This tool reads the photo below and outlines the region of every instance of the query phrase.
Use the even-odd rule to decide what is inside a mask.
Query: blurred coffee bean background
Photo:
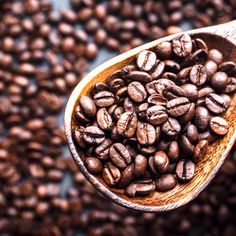
[[[112,0],[108,1],[82,0],[38,0],[4,1],[0,2],[0,236],[20,235],[61,236],[137,236],[141,235],[160,236],[176,236],[180,235],[199,236],[236,236],[235,220],[236,216],[236,152],[235,147],[218,174],[209,187],[198,196],[196,200],[181,208],[167,213],[148,213],[138,212],[118,206],[102,196],[92,187],[78,170],[67,149],[63,129],[63,115],[65,104],[71,91],[86,73],[111,57],[151,40],[188,29],[223,23],[236,18],[236,0],[198,0],[194,1],[182,0],[165,1],[143,0]]]

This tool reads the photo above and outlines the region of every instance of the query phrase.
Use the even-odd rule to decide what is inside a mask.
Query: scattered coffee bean
[[[224,118],[220,117],[216,117],[218,116],[214,117],[210,120],[210,127],[213,132],[219,135],[224,135],[228,133],[229,125],[227,121]]]
[[[183,159],[179,161],[176,167],[176,175],[179,181],[183,182],[187,182],[191,181],[194,176],[195,170],[195,165],[192,161],[184,159]]]
[[[120,170],[115,166],[111,163],[108,162],[104,167],[102,171],[102,175],[103,179],[107,185],[112,186],[116,184],[120,181],[121,175]]]
[[[103,166],[101,162],[98,158],[94,157],[87,157],[85,161],[86,166],[91,174],[97,175],[100,174],[103,168]]]
[[[137,58],[137,65],[141,70],[146,71],[150,71],[154,66],[156,62],[156,60],[157,58],[155,53],[151,51],[150,51],[145,50],[140,53],[139,54]]]

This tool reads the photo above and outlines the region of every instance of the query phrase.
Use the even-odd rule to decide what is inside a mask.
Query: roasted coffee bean
[[[194,150],[194,146],[190,141],[185,135],[182,135],[180,138],[179,142],[181,150],[184,154],[185,155],[190,156],[192,155]]]
[[[157,173],[165,173],[167,170],[169,166],[169,159],[166,153],[162,151],[158,151],[154,154],[153,159],[154,168],[159,172]]]
[[[164,59],[168,59],[169,58],[172,56],[172,46],[171,42],[165,41],[160,43],[159,43],[156,48],[158,56],[159,56]]]
[[[218,65],[222,63],[223,59],[223,55],[219,50],[215,49],[211,49],[209,52],[209,59],[212,60],[218,64]]]
[[[93,98],[96,105],[100,107],[108,107],[114,104],[115,100],[114,94],[110,93],[112,92],[104,91],[102,91],[100,92],[96,94],[95,94]]]
[[[223,118],[216,116],[217,117],[213,117],[210,121],[210,127],[213,132],[219,135],[223,135],[227,134],[229,129],[229,125],[227,121]]]
[[[137,126],[137,117],[135,113],[127,112],[126,112],[122,114],[117,122],[117,126],[116,124],[118,134],[123,135],[127,137],[132,137],[134,134],[136,130]]]
[[[192,51],[192,42],[191,38],[188,34],[184,34],[179,37],[180,38],[173,39],[172,44],[173,51],[177,56],[181,57],[185,57],[191,53]]]
[[[149,146],[140,146],[138,147],[141,154],[146,155],[151,155],[155,153],[157,149],[155,145],[151,145]]]
[[[131,163],[131,156],[129,152],[125,146],[123,144],[119,143],[116,143],[112,145],[109,150],[109,154],[112,161],[115,165],[121,168],[123,168],[127,167],[127,165]]]
[[[170,174],[165,174],[163,175],[162,175],[157,179],[155,183],[156,183],[156,191],[161,192],[163,192],[168,191],[172,189],[176,186],[177,182],[176,177],[174,175]]]
[[[128,96],[127,98],[125,98],[123,105],[125,111],[128,112],[134,112],[135,110],[134,104],[133,103]],[[123,111],[119,114],[121,115],[123,112]]]
[[[109,139],[105,139],[100,145],[95,148],[95,152],[97,157],[101,160],[108,160],[109,156],[109,150],[112,144],[112,141]]]
[[[205,84],[205,83],[207,79],[207,75],[205,67],[199,64],[194,66],[193,66],[191,70],[189,75],[190,77],[190,81],[194,84],[198,86]]]
[[[74,131],[74,135],[73,135],[76,142],[80,147],[85,148],[86,146],[86,144],[83,139],[83,133],[85,128],[81,126],[77,127],[76,127]]]
[[[109,87],[104,83],[96,83],[93,87],[90,92],[91,95],[93,96],[98,93],[104,91],[109,91]]]
[[[117,90],[125,86],[125,83],[123,79],[119,78],[115,78],[110,80],[109,81],[108,79],[107,84],[112,92],[115,92],[113,93],[117,92]]]
[[[152,70],[151,77],[153,80],[156,79],[160,79],[164,71],[165,67],[165,63],[162,61],[157,61],[156,64],[155,68]]]
[[[155,191],[155,183],[151,180],[142,180],[131,183],[127,188],[126,187],[125,194],[129,197],[140,196],[144,196],[149,195]]]
[[[120,106],[115,105],[115,108],[113,112],[112,113],[110,108],[112,108],[112,106],[110,107],[108,112],[109,114],[109,110],[115,120],[118,120],[120,117],[124,112],[124,108]]]
[[[178,81],[182,84],[188,83],[189,81],[189,75],[192,68],[193,67],[186,67],[188,68],[183,68],[178,74]]]
[[[167,99],[162,96],[163,95],[157,94],[153,94],[149,96],[147,100],[149,104],[154,105],[159,105],[166,106],[167,102]]]
[[[236,64],[232,61],[226,61],[228,62],[224,62],[219,65],[219,71],[225,72],[228,76],[236,76]]]
[[[179,63],[176,62],[176,61],[168,59],[169,60],[166,60],[164,61],[165,65],[165,70],[175,73],[179,72],[180,71],[180,67]]]
[[[94,157],[87,157],[85,161],[85,164],[90,173],[96,175],[100,174],[102,172],[103,166],[101,162],[98,158]]]
[[[147,166],[147,158],[143,155],[139,154],[135,157],[134,164],[134,172],[136,177],[143,176],[145,173]]]
[[[200,130],[206,130],[209,124],[210,119],[210,115],[208,111],[205,107],[197,107],[196,110],[195,114],[194,123]]]
[[[170,80],[176,83],[178,82],[178,77],[175,73],[169,72],[165,72],[162,77],[164,79]]]
[[[188,83],[181,86],[181,87],[184,93],[183,97],[184,96],[188,98],[190,102],[193,102],[197,100],[198,98],[198,91],[197,86],[193,84]]]
[[[163,133],[167,135],[167,136],[174,137],[179,134],[179,133],[181,129],[181,127],[179,123],[176,119],[169,117],[166,122],[165,121],[162,125],[162,129]]]
[[[152,95],[153,94],[161,94],[161,96],[163,92],[166,87],[175,85],[176,84],[172,81],[167,79],[158,79],[160,80],[155,80],[151,82],[146,84],[146,89],[148,93]]]
[[[220,95],[213,93],[211,93],[206,97],[205,102],[206,106],[209,110],[211,112],[218,115],[218,114],[222,114],[226,109],[225,108],[224,100]]]
[[[228,85],[226,87],[223,92],[226,93],[231,93],[236,91],[236,78],[234,77],[228,77]]]
[[[194,149],[194,151],[192,159],[195,163],[199,162],[204,156],[206,154],[208,146],[208,141],[206,140],[202,140],[198,142]]]
[[[180,97],[173,99],[167,102],[166,108],[167,106],[167,111],[170,115],[174,117],[178,117],[183,115],[188,111],[190,107],[190,103],[188,99],[185,97]]]
[[[128,75],[126,77],[127,79],[133,81],[138,81],[142,83],[147,83],[152,81],[152,79],[150,75],[146,72],[142,71],[133,71]]]
[[[195,114],[195,105],[194,103],[190,103],[190,107],[188,111],[182,116],[179,118],[179,123],[182,124],[186,124],[192,120]]]
[[[147,123],[140,123],[137,128],[136,135],[138,142],[143,145],[149,145],[153,144],[156,140],[156,133],[155,128],[151,125]]]
[[[157,106],[153,106],[147,109],[146,114],[147,119],[150,124],[155,125],[159,125],[164,123],[168,118],[167,111],[165,107],[164,106],[156,105]]]
[[[226,73],[222,72],[218,72],[214,74],[211,79],[211,86],[217,91],[223,91],[226,87],[228,83],[228,77]]]
[[[90,119],[83,111],[80,105],[78,105],[77,107],[76,105],[75,112],[75,116],[77,120],[84,123],[88,123],[90,120]]]
[[[106,108],[100,108],[97,112],[96,119],[99,126],[102,130],[107,130],[111,129],[112,123],[112,118],[108,112]]]
[[[102,173],[102,177],[106,184],[110,186],[114,186],[115,185],[120,181],[121,175],[120,171],[117,167],[112,164],[113,163],[108,162],[103,168]]]
[[[176,167],[176,175],[179,181],[183,182],[187,182],[191,181],[194,176],[195,170],[195,165],[192,161],[184,159],[183,159],[179,161]]]
[[[189,140],[191,143],[195,143],[198,139],[198,131],[196,126],[192,124],[189,124],[186,129],[186,136]]]
[[[212,87],[207,87],[207,86],[203,88],[198,91],[198,97],[199,99],[203,98],[204,101],[206,99],[204,98],[210,94],[210,93],[214,93],[214,89],[210,88]]]
[[[176,141],[171,141],[169,146],[168,149],[168,153],[167,153],[170,160],[170,161],[175,162],[179,159],[180,152],[178,142]]]
[[[220,96],[224,99],[225,108],[228,109],[229,108],[231,103],[231,99],[229,95],[225,94],[221,94]]]
[[[119,182],[119,186],[122,187],[124,187],[131,183],[135,177],[134,172],[134,164],[132,164],[128,166],[121,172],[121,177]]]
[[[206,43],[201,39],[199,38],[197,38],[192,41],[193,45],[193,47],[194,51],[199,49],[203,49],[207,51],[208,51],[208,47]]]
[[[146,99],[147,95],[147,93],[144,87],[141,83],[137,82],[133,82],[128,85],[128,94],[131,99],[135,102],[142,102]]]
[[[204,64],[207,60],[208,58],[208,54],[206,50],[200,49],[191,54],[185,59],[181,65],[182,65],[182,67],[187,65],[189,66],[197,64]]]
[[[150,71],[155,65],[157,58],[155,53],[151,51],[145,50],[141,52],[140,52],[137,57],[137,65],[141,70],[146,71]]]
[[[139,104],[137,111],[138,117],[141,121],[145,121],[146,119],[146,114],[148,107],[149,109],[149,105],[148,103],[144,103],[140,105]]]
[[[85,128],[83,134],[83,138],[85,142],[93,145],[97,145],[102,143],[105,139],[105,135],[103,131],[99,128],[95,126],[89,126]]]
[[[210,79],[212,75],[214,75],[217,71],[218,67],[216,63],[217,62],[212,61],[214,60],[209,60],[205,63],[204,67],[205,66],[208,79]]]
[[[176,86],[170,86],[164,89],[163,94],[163,96],[169,100],[174,99],[180,97],[184,97],[185,95],[185,94],[184,90],[180,87],[175,85]]]
[[[209,130],[206,131],[201,133],[199,133],[198,138],[199,142],[201,140],[207,140],[209,144],[211,144],[217,139],[217,135],[212,132]]]

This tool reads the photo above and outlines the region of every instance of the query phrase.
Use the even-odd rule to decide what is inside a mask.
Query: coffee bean
[[[99,126],[102,130],[107,130],[111,129],[112,123],[112,118],[109,113],[108,113],[106,108],[100,108],[97,112],[96,119]]]
[[[120,171],[117,167],[112,164],[113,163],[108,162],[104,167],[102,171],[102,177],[106,184],[110,186],[114,186],[115,185],[120,181],[121,175]]]
[[[129,98],[128,96],[127,98],[125,98],[123,105],[125,111],[128,112],[134,112],[135,110],[134,104],[133,103]],[[123,111],[119,114],[121,115],[123,112]]]
[[[219,135],[223,135],[227,134],[229,129],[229,125],[227,121],[223,118],[216,116],[217,117],[213,117],[210,121],[210,127],[213,132]]]
[[[103,168],[103,166],[101,162],[98,158],[94,157],[87,157],[85,161],[85,164],[91,174],[97,175],[101,173]]]
[[[209,52],[209,59],[212,60],[217,64],[218,64],[222,63],[223,59],[223,56],[221,52],[216,49],[211,49]]]
[[[214,61],[210,60],[209,60],[205,63],[204,67],[205,66],[208,79],[210,79],[212,75],[214,75],[217,71],[218,67],[216,63]]]
[[[144,196],[149,195],[155,191],[155,183],[150,180],[142,180],[131,183],[127,188],[126,187],[125,194],[129,197],[140,196]]]
[[[184,154],[185,155],[190,156],[192,155],[194,150],[194,146],[190,141],[185,135],[182,135],[180,138],[179,142],[181,150]]]
[[[117,166],[121,168],[125,168],[127,165],[131,163],[131,156],[128,150],[127,149],[123,144],[120,143],[116,143],[112,145],[109,150],[110,157],[113,163]]]
[[[169,146],[168,149],[168,153],[167,153],[170,160],[170,161],[175,162],[179,159],[180,149],[179,151],[179,146],[177,141],[172,141]]]
[[[192,124],[189,124],[187,127],[186,132],[186,136],[189,140],[191,143],[195,143],[198,139],[198,131],[196,126]]]
[[[86,123],[90,121],[90,119],[83,111],[80,105],[78,105],[77,107],[76,105],[75,112],[75,116],[77,120],[81,122]]]
[[[164,89],[163,94],[163,96],[167,98],[169,100],[174,99],[180,97],[184,97],[185,95],[185,94],[184,90],[180,87],[175,85],[176,86],[170,86]]]
[[[219,65],[219,71],[225,72],[228,76],[236,76],[236,64],[232,61],[226,61],[228,62],[224,62]]]
[[[146,71],[150,71],[154,66],[156,62],[157,58],[155,53],[151,51],[145,50],[141,52],[140,52],[137,57],[137,65],[141,70]]]
[[[229,95],[225,94],[221,94],[220,96],[224,99],[225,108],[228,109],[229,108],[231,103],[231,99]]]
[[[159,173],[165,173],[167,170],[169,166],[169,159],[165,152],[161,151],[157,151],[154,155],[153,159],[154,167]]]
[[[198,90],[196,85],[188,83],[185,84],[181,86],[181,87],[184,93],[184,96],[188,98],[190,102],[193,102],[197,100],[198,96]]]
[[[109,88],[106,84],[102,83],[96,83],[93,87],[90,92],[91,95],[93,96],[97,93],[104,91],[109,91]]]
[[[156,79],[160,79],[164,71],[165,67],[165,63],[162,61],[157,61],[156,64],[155,69],[152,70],[151,77],[153,80]]]
[[[208,54],[206,50],[200,49],[191,54],[185,59],[181,65],[184,66],[188,65],[189,66],[199,64],[203,64],[207,61],[208,57]]]
[[[141,83],[137,82],[133,82],[128,85],[128,94],[131,99],[136,102],[142,102],[146,99],[147,93],[144,87]]]
[[[131,181],[135,178],[134,171],[134,164],[132,164],[128,166],[122,171],[121,176],[119,183],[120,188],[121,187],[124,187],[131,183]]]
[[[211,93],[206,97],[205,102],[206,106],[209,110],[211,112],[218,115],[218,114],[222,114],[225,110],[225,108],[224,99],[220,96],[219,95],[214,93]]]
[[[109,156],[109,151],[111,144],[112,146],[112,141],[109,139],[105,139],[100,145],[95,148],[95,152],[97,156],[100,160],[108,160]]]
[[[138,111],[137,111],[139,119],[142,121],[145,121],[146,119],[146,114],[149,107],[149,104],[148,103],[144,103],[138,106]]]
[[[114,104],[115,100],[114,94],[110,93],[112,92],[104,91],[102,91],[95,94],[93,98],[96,105],[100,107],[106,107],[110,106]]]
[[[201,140],[207,140],[209,144],[211,144],[217,139],[217,135],[212,132],[209,130],[206,131],[201,133],[200,132],[198,138],[199,142]]]
[[[195,105],[194,103],[190,103],[190,107],[188,111],[182,116],[179,118],[179,123],[182,124],[186,124],[192,120],[195,114]]]
[[[156,191],[161,192],[163,192],[168,191],[172,189],[176,186],[177,182],[176,177],[174,175],[170,174],[165,174],[163,175],[162,175],[157,179],[155,183],[156,183]]]
[[[126,77],[127,79],[133,81],[138,81],[144,83],[151,82],[152,80],[151,76],[146,72],[142,71],[133,71],[128,75]]]
[[[178,117],[183,115],[188,111],[190,107],[190,103],[188,99],[184,97],[180,97],[173,99],[167,102],[166,108],[167,106],[167,111],[170,115],[174,117]]]
[[[117,126],[116,124],[118,134],[123,135],[127,137],[132,137],[134,134],[136,130],[137,126],[137,117],[135,113],[127,112],[126,112],[122,114],[117,122]]]
[[[228,77],[226,73],[222,72],[218,72],[214,74],[211,79],[211,86],[217,91],[223,91],[226,87],[228,83]]]
[[[162,130],[167,136],[174,137],[179,134],[179,133],[181,129],[181,127],[179,123],[176,119],[169,117],[166,122],[165,121],[162,125]]]
[[[176,61],[168,59],[169,60],[165,60],[164,62],[165,64],[165,70],[175,73],[176,73],[180,71],[180,66]]]
[[[192,51],[192,42],[191,38],[188,34],[184,34],[179,37],[180,38],[173,39],[172,44],[173,51],[177,56],[181,57],[185,57],[191,53]]]
[[[77,127],[76,127],[74,131],[74,135],[73,135],[76,142],[80,147],[85,148],[86,146],[86,144],[83,139],[83,133],[85,128],[81,126]]]
[[[83,133],[83,137],[84,141],[90,144],[94,145],[101,144],[105,139],[105,135],[103,131],[99,128],[95,126],[89,126],[85,128]]]
[[[206,43],[201,39],[199,38],[197,38],[192,41],[193,45],[194,51],[199,49],[203,49],[207,51],[208,51],[208,47]]]
[[[183,182],[187,182],[191,181],[194,176],[195,170],[195,165],[192,161],[184,159],[179,161],[176,167],[176,175],[179,181]]]
[[[183,68],[180,72],[179,70],[178,77],[178,81],[182,84],[188,83],[189,81],[189,75],[192,68],[193,67],[186,67],[188,68]]]
[[[154,106],[153,106],[147,109],[146,114],[147,119],[150,124],[155,125],[159,125],[164,123],[168,118],[167,112],[165,107],[158,105]]]
[[[114,93],[121,88],[125,86],[125,83],[123,79],[119,78],[112,78],[114,79],[107,80],[107,84],[112,92],[114,92]]]
[[[226,93],[231,93],[236,91],[236,78],[232,77],[228,77],[228,84],[224,90],[223,92]]]
[[[136,133],[137,139],[140,144],[145,145],[149,145],[153,144],[156,140],[156,132],[153,126],[147,123],[142,123],[138,125]]]
[[[205,84],[207,77],[207,73],[205,67],[199,64],[194,66],[193,66],[191,70],[189,75],[190,77],[190,81],[194,84],[198,86]]]
[[[92,99],[90,97],[86,96],[81,96],[79,102],[80,105],[86,115],[94,117],[92,116],[95,116],[96,112],[97,111],[96,106]]]
[[[176,83],[177,83],[178,79],[178,77],[175,73],[169,72],[165,72],[162,77],[164,79],[170,80]]]
[[[199,162],[204,156],[206,154],[208,146],[208,141],[206,140],[202,140],[198,142],[194,149],[194,151],[192,159],[195,163]]]
[[[156,48],[158,56],[159,56],[164,59],[168,59],[169,58],[172,56],[172,46],[171,42],[165,41],[160,43],[159,43]]]
[[[146,89],[149,94],[161,94],[161,96],[165,88],[176,84],[172,81],[167,79],[158,79],[160,80],[155,80],[151,82],[146,84]]]
[[[194,120],[194,124],[201,130],[206,130],[208,126],[210,120],[210,116],[208,110],[204,107],[198,107],[197,106]]]
[[[157,94],[151,94],[148,98],[147,100],[149,104],[154,105],[159,105],[166,106],[167,103],[167,99],[162,96],[163,95]]]
[[[140,154],[139,154],[135,157],[134,164],[134,172],[136,177],[143,176],[145,173],[147,166],[147,158],[144,156]]]

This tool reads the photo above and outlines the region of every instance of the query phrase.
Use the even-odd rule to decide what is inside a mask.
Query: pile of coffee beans
[[[170,41],[164,41],[151,50],[144,50],[137,55],[134,63],[126,66],[120,70],[116,71],[103,83],[97,83],[91,90],[89,96],[80,96],[78,105],[73,112],[79,126],[74,129],[74,137],[77,144],[84,152],[83,159],[90,173],[96,175],[100,174],[107,185],[125,188],[126,195],[130,197],[149,195],[156,190],[161,192],[173,189],[177,183],[187,183],[194,177],[195,164],[203,158],[207,151],[208,145],[228,132],[228,122],[220,116],[225,112],[230,105],[231,99],[228,94],[236,92],[236,64],[232,61],[225,61],[222,53],[216,49],[209,50],[207,44],[199,38],[193,39],[186,33]]]
[[[68,8],[57,8],[64,1],[48,0],[14,0],[8,1],[0,0],[0,235],[5,236],[35,236],[73,236],[77,235],[106,236],[135,236],[148,234],[161,236],[165,235],[234,236],[236,229],[235,225],[236,199],[235,183],[236,173],[236,153],[235,148],[210,186],[187,206],[169,213],[155,214],[138,212],[123,208],[109,201],[99,194],[84,178],[71,158],[64,152],[65,142],[61,119],[61,112],[71,90],[86,73],[88,64],[95,59],[102,48],[110,49],[114,53],[124,51],[148,41],[173,33],[181,31],[183,20],[193,28],[231,21],[236,18],[236,6],[234,0],[214,0],[202,1],[176,0],[170,1],[138,0],[111,0],[107,1],[93,0],[68,0]],[[53,2],[57,5],[55,9]]]

